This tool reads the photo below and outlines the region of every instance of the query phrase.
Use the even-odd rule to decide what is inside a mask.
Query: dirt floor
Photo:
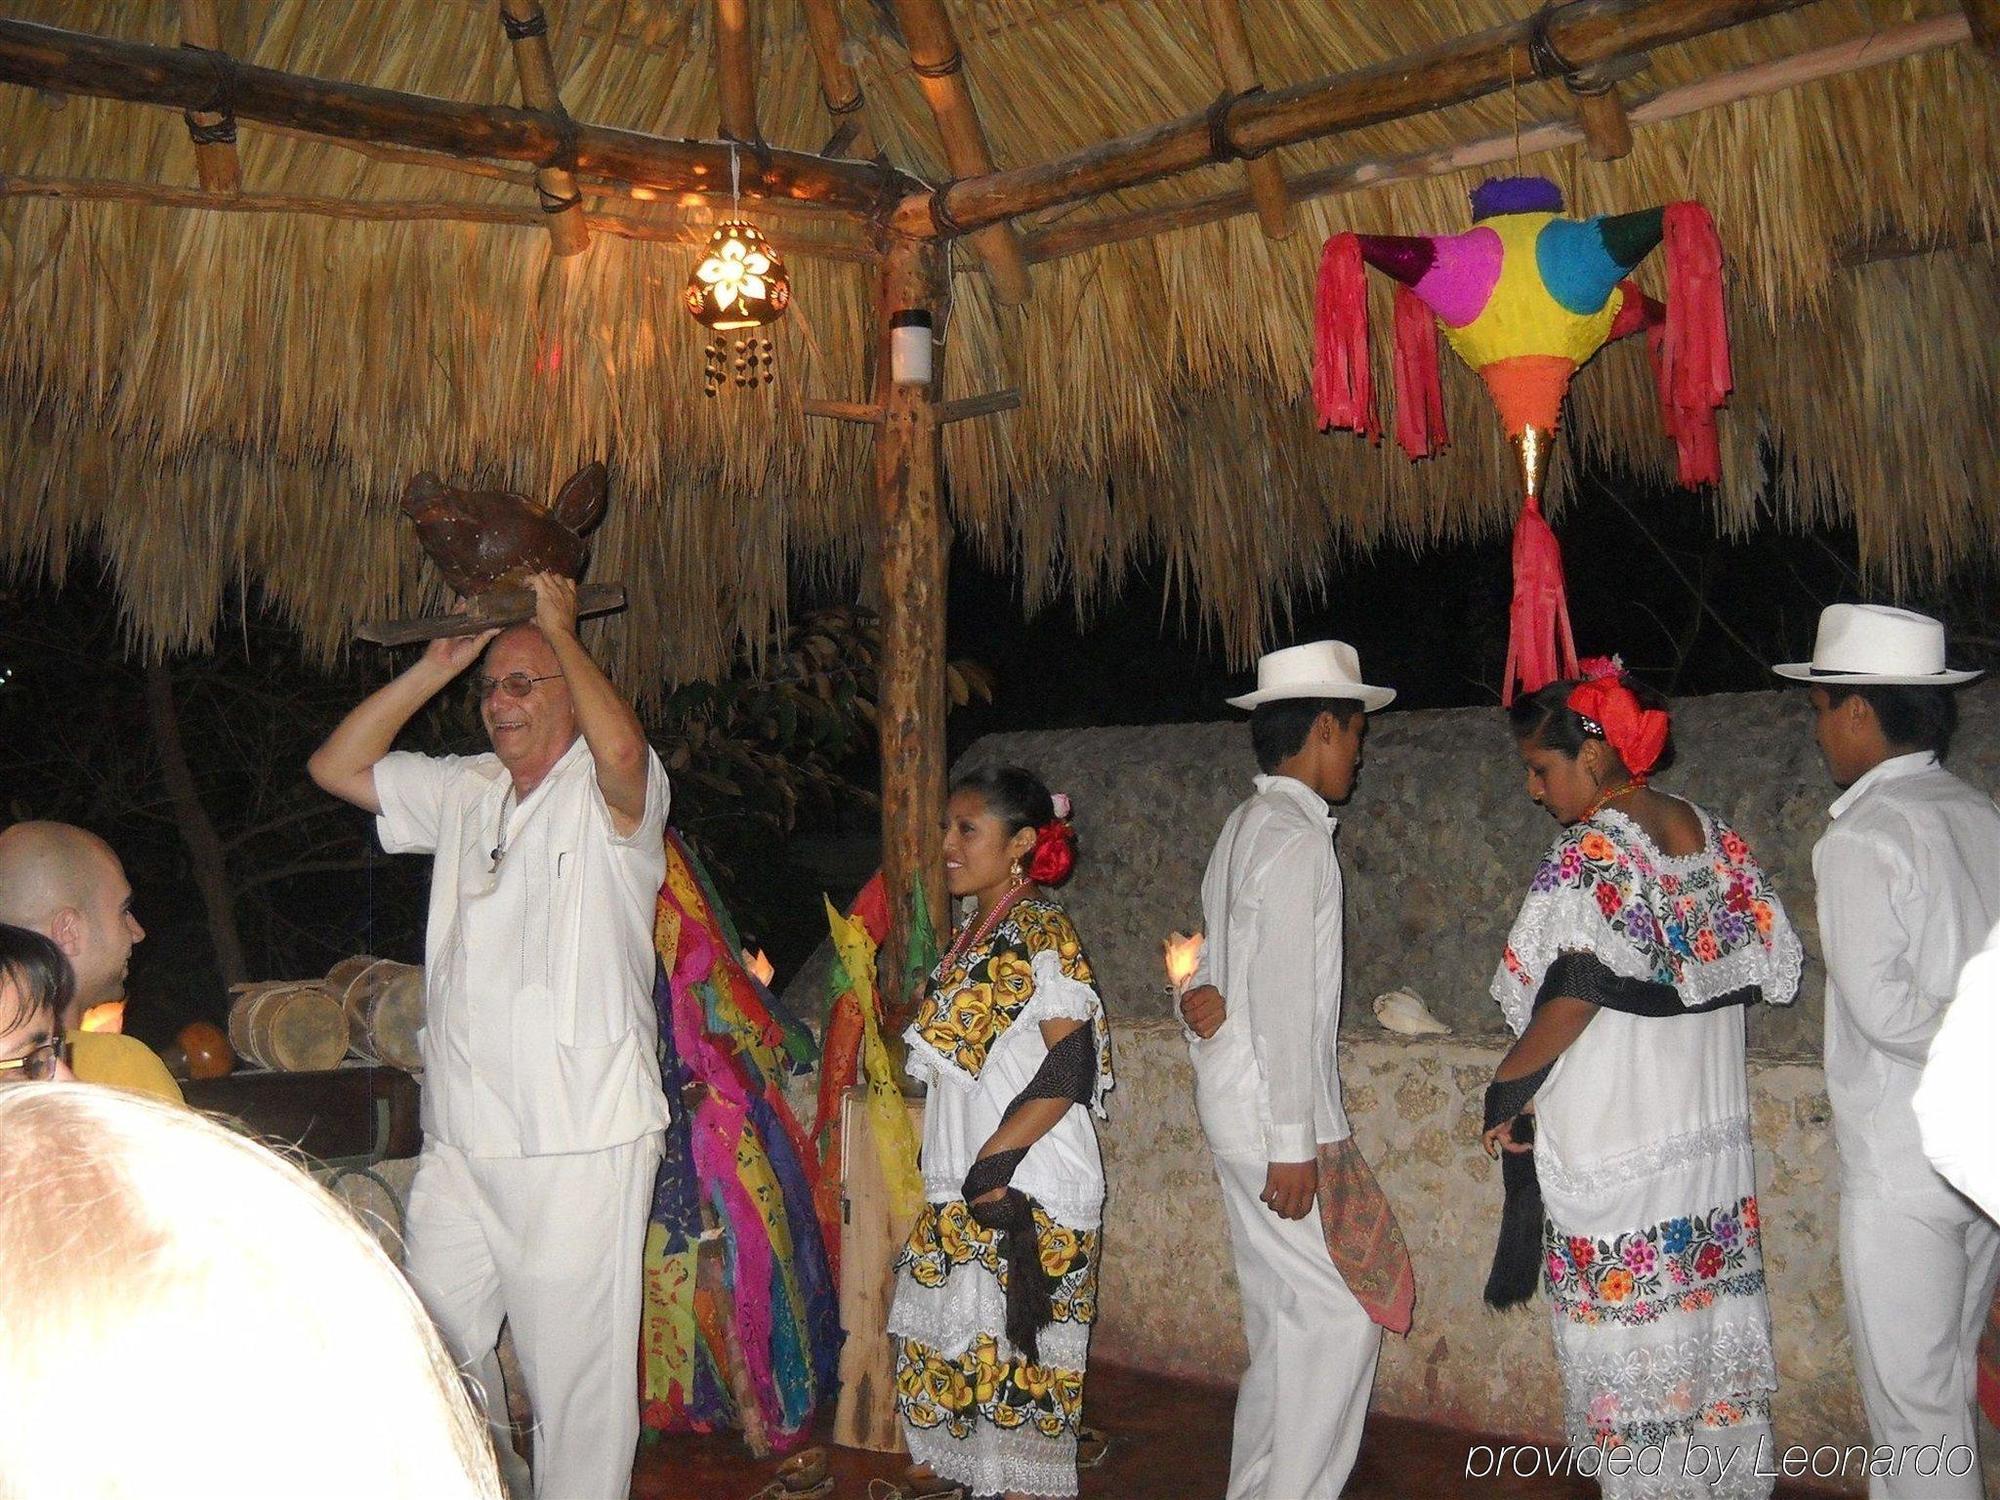
[[[1184,1381],[1162,1382],[1134,1371],[1093,1365],[1089,1375],[1088,1419],[1111,1434],[1111,1452],[1102,1466],[1082,1475],[1083,1500],[1219,1500],[1226,1490],[1233,1389]],[[1493,1460],[1480,1454],[1467,1461],[1471,1445],[1485,1440],[1450,1429],[1387,1417],[1371,1418],[1344,1500],[1458,1500],[1534,1497],[1539,1500],[1595,1500],[1599,1490],[1593,1482],[1570,1478],[1483,1477]],[[763,1494],[777,1466],[749,1458],[736,1436],[647,1435],[634,1473],[633,1500],[749,1500]],[[868,1500],[870,1478],[899,1479],[908,1460],[900,1456],[831,1449],[836,1485],[829,1500]],[[1781,1484],[1777,1496],[1802,1500],[1825,1492]]]

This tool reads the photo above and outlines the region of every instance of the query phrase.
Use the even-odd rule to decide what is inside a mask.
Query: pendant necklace
[[[491,863],[489,869],[489,874],[496,874],[506,852],[507,846],[508,816],[514,797],[514,789],[510,786],[503,796],[496,836],[496,842],[490,852]]]
[[[946,954],[937,971],[940,975],[949,972],[961,955],[976,947],[988,937],[1026,889],[1031,882],[1025,877],[1015,883],[995,905],[975,930],[970,920]]]
[[[1646,786],[1646,777],[1634,777],[1619,785],[1602,793],[1578,821],[1588,823],[1613,801]]]

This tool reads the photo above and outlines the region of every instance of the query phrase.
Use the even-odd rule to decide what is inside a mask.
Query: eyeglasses
[[[472,678],[470,682],[476,701],[482,702],[498,688],[505,691],[508,696],[517,699],[526,698],[536,682],[558,679],[562,674],[531,675],[525,672],[514,672],[498,678],[482,675]]]
[[[59,1033],[17,1058],[0,1060],[0,1074],[18,1070],[22,1077],[29,1081],[48,1081],[56,1077],[60,1068],[68,1064],[70,1057],[70,1044],[67,1035]]]

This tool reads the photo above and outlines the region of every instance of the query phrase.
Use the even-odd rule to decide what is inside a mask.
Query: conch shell
[[[1377,997],[1373,1003],[1375,1015],[1384,1029],[1406,1035],[1448,1035],[1452,1029],[1430,1012],[1422,998],[1412,990],[1396,989]]]

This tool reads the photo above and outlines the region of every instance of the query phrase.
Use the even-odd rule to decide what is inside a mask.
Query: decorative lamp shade
[[[716,228],[686,287],[685,304],[691,315],[703,325],[722,332],[759,327],[777,320],[788,308],[791,295],[789,276],[777,252],[751,223],[730,219]]]

